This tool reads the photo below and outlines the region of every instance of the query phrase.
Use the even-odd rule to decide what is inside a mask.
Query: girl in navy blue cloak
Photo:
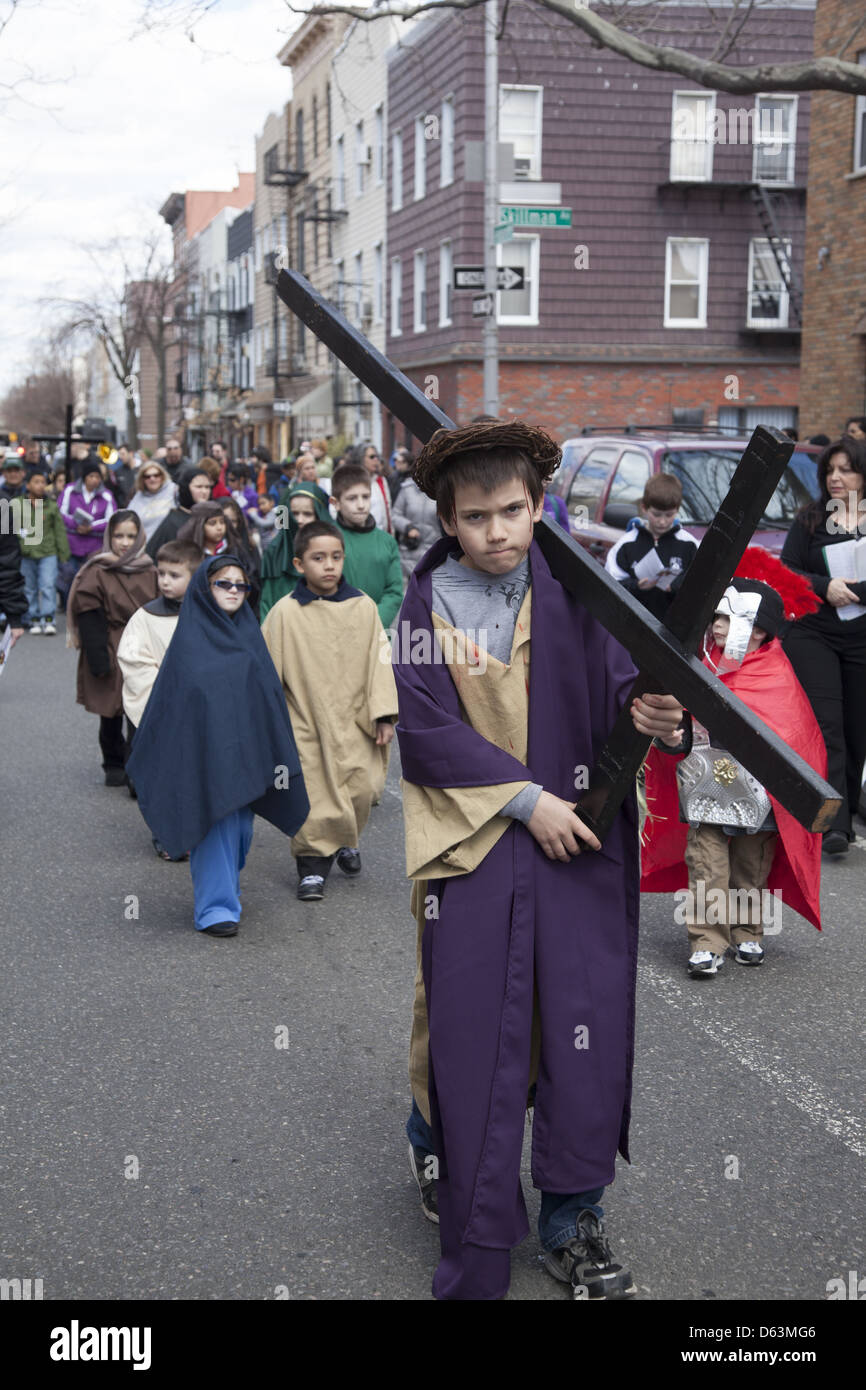
[[[240,918],[239,876],[252,840],[253,816],[258,813],[292,837],[308,817],[309,805],[282,687],[248,601],[250,575],[236,555],[224,554],[206,559],[192,579],[182,605],[177,627],[138,729],[128,771],[138,791],[139,806],[152,833],[174,858],[190,852],[197,929],[215,936],[236,935]],[[238,710],[252,716],[238,722]]]

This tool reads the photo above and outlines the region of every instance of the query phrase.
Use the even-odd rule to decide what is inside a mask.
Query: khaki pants
[[[760,942],[763,934],[761,915],[762,891],[766,885],[774,855],[778,834],[773,830],[727,837],[718,825],[700,824],[689,827],[685,859],[689,875],[689,896],[686,919],[691,953],[705,950],[722,956],[728,946],[736,946],[748,941]],[[748,899],[729,890],[752,890]]]

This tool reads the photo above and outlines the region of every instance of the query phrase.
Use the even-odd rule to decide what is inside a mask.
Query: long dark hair
[[[866,495],[866,444],[847,435],[827,445],[819,457],[817,467],[817,475],[819,486],[819,496],[804,505],[798,512],[796,518],[812,534],[821,523],[827,520],[831,501],[827,481],[831,458],[838,453],[844,454],[853,470],[860,474],[863,481],[864,495]]]

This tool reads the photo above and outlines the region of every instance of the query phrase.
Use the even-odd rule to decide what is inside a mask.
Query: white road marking
[[[744,1035],[739,1026],[708,1018],[703,1010],[707,1001],[697,998],[697,990],[706,991],[706,984],[688,990],[647,963],[639,963],[639,974],[667,1004],[688,1014],[691,1023],[769,1085],[780,1090],[786,1099],[862,1159],[866,1157],[866,1125],[858,1118],[848,1112],[839,1110],[823,1093],[819,1084],[801,1072],[787,1069],[781,1057],[768,1055],[766,1043]],[[727,961],[724,970],[736,968],[736,962]]]

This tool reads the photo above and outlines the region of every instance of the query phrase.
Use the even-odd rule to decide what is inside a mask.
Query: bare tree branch
[[[729,65],[699,57],[680,48],[649,43],[582,5],[575,9],[575,0],[534,0],[537,4],[559,15],[594,43],[648,69],[675,73],[709,89],[743,95],[781,91],[835,90],[854,95],[866,95],[866,68],[828,54],[797,62],[770,63],[746,67]],[[344,14],[366,23],[372,23],[385,16],[407,19],[429,12],[466,11],[478,8],[485,0],[423,0],[407,6],[386,5],[371,9],[348,5],[318,4],[313,8],[318,15]],[[312,11],[286,1],[291,13],[306,15]]]

